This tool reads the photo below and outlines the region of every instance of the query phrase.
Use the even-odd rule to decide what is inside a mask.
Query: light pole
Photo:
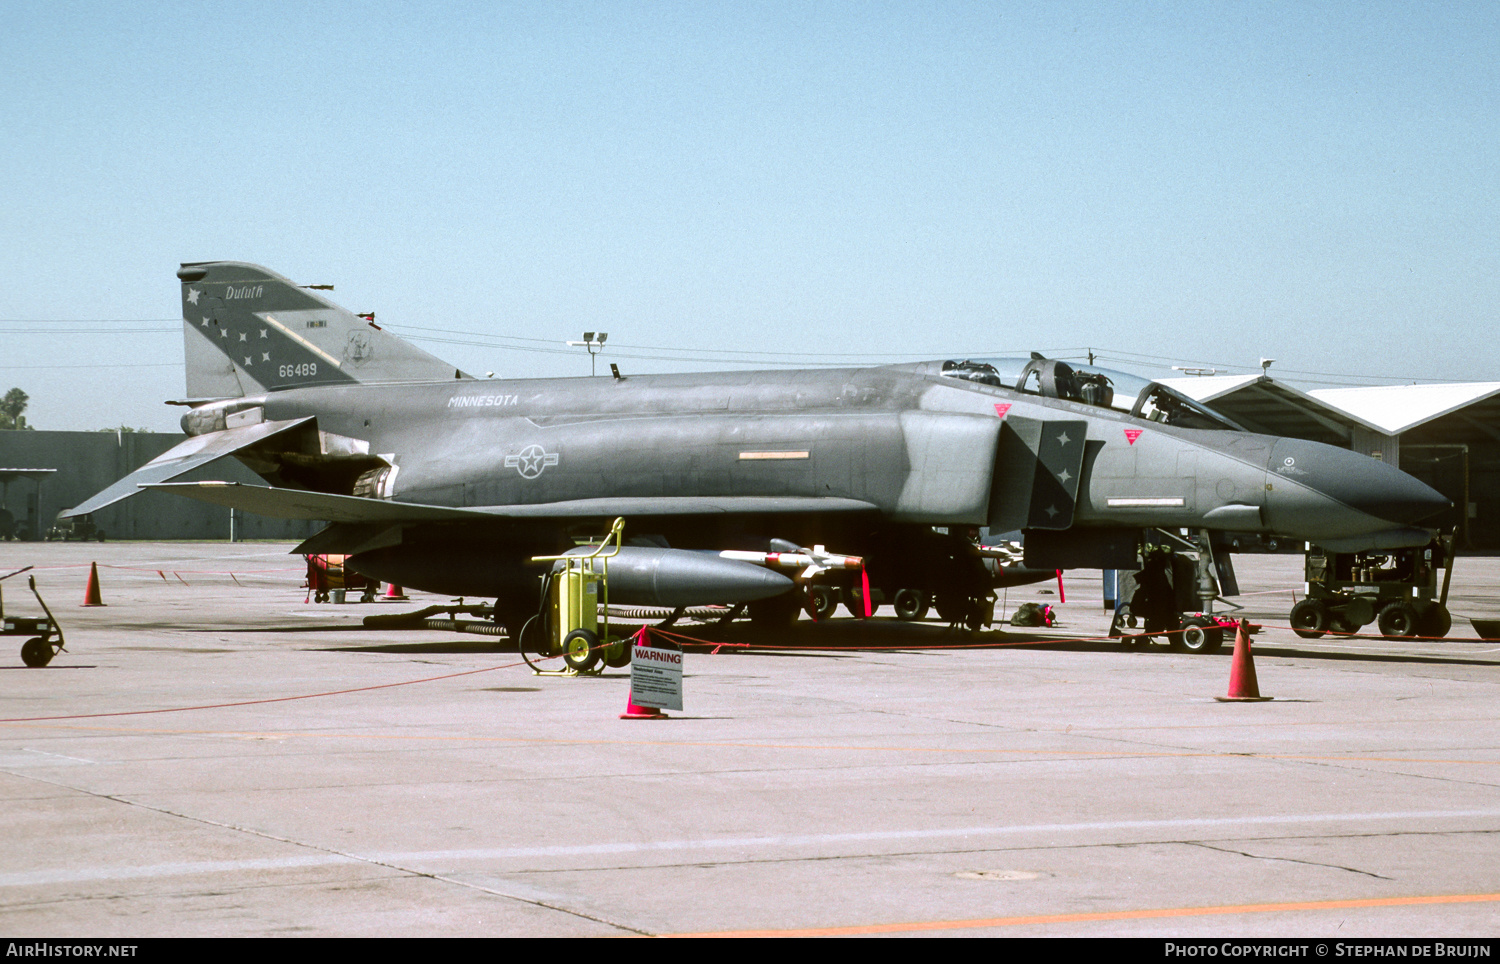
[[[608,336],[608,332],[584,332],[582,341],[569,341],[565,343],[571,347],[585,347],[589,352],[591,363],[591,376],[595,375],[595,356],[602,348]]]

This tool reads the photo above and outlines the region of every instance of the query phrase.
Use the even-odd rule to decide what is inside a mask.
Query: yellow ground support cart
[[[578,551],[560,556],[534,556],[532,561],[562,563],[550,575],[541,612],[529,622],[521,634],[523,640],[531,639],[537,620],[544,622],[539,628],[543,642],[538,648],[544,656],[561,655],[567,669],[559,672],[573,675],[602,672],[601,664],[617,668],[628,664],[630,657],[629,639],[612,638],[609,633],[607,574],[608,560],[619,553],[624,519],[616,519],[607,537],[589,552]],[[520,649],[524,659],[527,646],[522,642]],[[533,672],[545,672],[532,665]]]

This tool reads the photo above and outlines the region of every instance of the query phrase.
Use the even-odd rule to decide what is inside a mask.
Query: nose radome
[[[1282,438],[1274,444],[1267,468],[1272,486],[1279,478],[1299,483],[1350,508],[1396,525],[1408,525],[1420,522],[1450,507],[1452,502],[1430,486],[1378,460],[1347,450],[1312,442]]]

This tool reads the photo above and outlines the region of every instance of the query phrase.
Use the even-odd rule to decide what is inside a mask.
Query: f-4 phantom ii
[[[536,608],[539,569],[528,560],[567,551],[625,516],[632,539],[610,571],[611,601],[639,605],[753,604],[752,615],[793,618],[812,583],[852,577],[820,563],[836,552],[862,557],[870,593],[914,589],[936,600],[940,614],[972,621],[1010,576],[969,541],[972,528],[1024,531],[1025,565],[1033,570],[1133,567],[1144,530],[1261,533],[1347,551],[1426,544],[1432,533],[1417,524],[1450,504],[1437,491],[1374,459],[1315,442],[1252,434],[1161,384],[1050,359],[954,360],[860,368],[510,380],[476,379],[275,272],[244,262],[205,262],[180,267],[187,379],[186,441],[67,513],[86,514],[147,487],[274,517],[322,520],[328,525],[295,551],[348,554],[351,568],[383,581],[450,595],[496,599],[496,616],[513,628]],[[170,480],[231,454],[263,478],[267,486]],[[796,578],[745,561],[745,552],[790,553],[809,565]]]

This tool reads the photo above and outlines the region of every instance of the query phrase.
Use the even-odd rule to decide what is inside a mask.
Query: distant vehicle
[[[1450,503],[1435,490],[1381,462],[1325,444],[1253,434],[1159,383],[1046,358],[937,361],[863,368],[513,380],[475,379],[273,271],[241,262],[185,263],[180,270],[188,394],[182,425],[191,438],[63,515],[85,515],[148,487],[275,517],[324,520],[329,525],[294,551],[348,554],[350,568],[382,581],[449,595],[496,599],[497,617],[513,630],[537,609],[538,571],[530,557],[561,554],[625,516],[627,544],[610,566],[610,601],[630,605],[751,604],[752,618],[777,624],[795,617],[825,574],[815,562],[789,576],[717,552],[811,546],[864,559],[858,593],[915,591],[947,617],[974,627],[993,618],[993,589],[1006,574],[963,535],[971,526],[1024,532],[1024,566],[1033,570],[1133,567],[1145,528],[1160,527],[1263,533],[1345,549],[1424,545],[1432,534],[1417,524]],[[267,486],[170,480],[230,454],[267,480]]]
[[[60,514],[54,525],[44,535],[44,541],[96,541],[101,543],[105,541],[105,532],[97,527],[91,515],[69,516]]]

